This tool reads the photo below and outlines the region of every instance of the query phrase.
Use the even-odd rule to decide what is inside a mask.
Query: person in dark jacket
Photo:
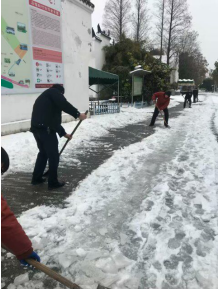
[[[191,106],[192,100],[191,102],[192,95],[192,91],[188,90],[184,92],[182,92],[182,95],[185,95],[184,102],[184,108],[186,107],[186,103],[188,100],[189,104],[189,108],[191,108]]]
[[[67,134],[64,129],[61,125],[62,119],[62,111],[72,116],[76,119],[78,118],[82,120],[86,119],[86,115],[84,113],[80,113],[77,109],[68,102],[64,96],[64,87],[58,84],[55,84],[49,89],[43,92],[36,100],[34,104],[33,109],[31,121],[31,131],[35,138],[39,151],[36,161],[31,184],[36,185],[45,182],[43,175],[48,159],[49,163],[49,167],[48,188],[53,189],[61,187],[66,184],[63,182],[59,182],[57,173],[59,161],[58,140],[56,134],[57,132],[60,137],[64,137],[70,140],[72,135]]]
[[[165,115],[165,120],[164,124],[167,128],[168,126],[168,121],[169,117],[168,106],[170,102],[170,100],[171,92],[169,91],[165,92],[159,92],[155,93],[152,97],[152,99],[155,105],[155,108],[154,113],[152,117],[151,122],[149,126],[154,126],[156,119],[159,113],[159,112],[163,110]]]
[[[20,262],[24,266],[30,266],[24,259],[31,258],[39,262],[40,262],[40,258],[37,253],[33,251],[32,244],[30,240],[24,231],[11,210],[10,209],[5,199],[1,195],[1,247],[15,255]],[[9,166],[9,159],[8,155],[5,150],[1,147],[1,174],[4,174],[8,170]]]
[[[198,90],[196,87],[193,91],[193,103],[194,103],[198,102]]]

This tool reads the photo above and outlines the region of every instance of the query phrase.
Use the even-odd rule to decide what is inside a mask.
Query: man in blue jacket
[[[57,132],[60,137],[64,137],[70,140],[72,135],[67,134],[64,129],[61,125],[62,119],[62,111],[72,116],[76,119],[78,118],[82,120],[86,119],[86,115],[84,113],[80,113],[77,109],[68,102],[64,96],[64,87],[58,84],[54,84],[51,88],[46,90],[37,98],[34,104],[33,109],[31,121],[31,131],[35,138],[39,151],[36,161],[32,179],[32,184],[35,185],[45,182],[43,175],[48,159],[49,163],[48,189],[55,189],[63,186],[66,184],[63,182],[59,182],[57,173],[59,161],[58,140],[56,134]]]

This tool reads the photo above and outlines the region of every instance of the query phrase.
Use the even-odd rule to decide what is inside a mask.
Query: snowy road
[[[59,268],[63,275],[75,282],[85,289],[93,289],[100,283],[113,289],[200,289],[217,289],[217,145],[217,96],[210,94],[199,98],[204,101],[193,105],[193,109],[185,109],[180,116],[171,125],[171,129],[157,128],[155,133],[142,141],[115,152],[112,157],[92,173],[84,180],[67,200],[67,208],[63,209],[43,206],[34,208],[22,214],[20,221],[42,258],[42,262],[50,266]],[[19,289],[26,288],[44,288],[40,280],[41,274],[34,274],[32,279],[19,287]],[[9,289],[18,288],[12,284]]]

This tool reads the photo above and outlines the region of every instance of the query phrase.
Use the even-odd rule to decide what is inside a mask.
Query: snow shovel
[[[160,109],[159,113],[160,112],[165,124],[166,124],[166,125],[169,129],[170,127],[167,123],[164,116],[161,111]]]
[[[34,267],[39,270],[43,272],[47,275],[49,276],[60,283],[64,285],[68,288],[75,289],[82,289],[81,287],[74,283],[73,283],[69,280],[64,277],[51,269],[43,264],[38,262],[33,259],[29,259],[31,258],[25,260],[26,262]],[[109,289],[109,288],[99,285],[98,285],[97,289]]]
[[[155,108],[156,106],[159,111],[164,121],[164,122],[169,129],[170,127],[167,123],[163,114],[162,115],[162,111],[158,108],[157,104],[155,104]]]
[[[80,125],[82,121],[83,120],[80,120],[74,129],[71,134],[72,137]],[[65,143],[60,152],[59,155],[60,156],[64,150],[70,140],[68,139]],[[45,176],[43,177],[48,176],[49,172],[49,170],[48,170],[42,175]],[[88,113],[88,109],[85,113],[86,116]]]

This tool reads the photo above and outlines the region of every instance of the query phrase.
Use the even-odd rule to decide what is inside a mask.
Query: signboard
[[[133,96],[137,96],[142,95],[142,94],[143,78],[141,77],[133,76],[133,87],[134,85],[133,92]]]
[[[62,42],[61,27],[61,0],[2,0],[1,37],[2,42],[1,51],[1,78],[2,94],[27,93],[39,92],[46,88],[50,87],[55,83],[63,84]]]

